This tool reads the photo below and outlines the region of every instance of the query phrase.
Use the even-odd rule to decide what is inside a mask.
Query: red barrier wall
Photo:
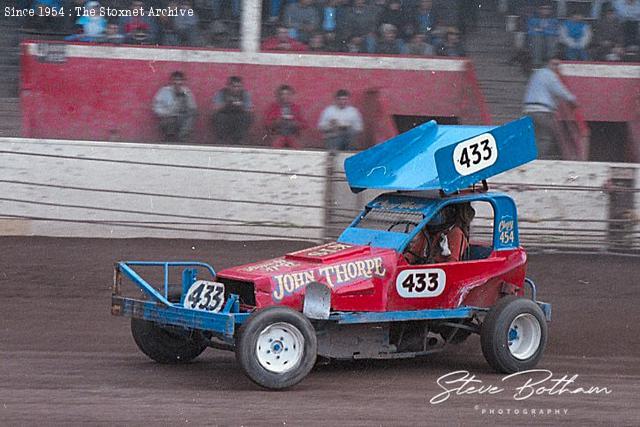
[[[194,94],[200,111],[192,142],[214,142],[211,121],[213,94],[224,86],[229,75],[242,76],[255,104],[255,120],[252,130],[252,143],[267,144],[262,118],[267,107],[274,99],[274,89],[285,82],[297,89],[296,102],[300,104],[310,128],[304,138],[309,146],[321,146],[320,136],[315,130],[320,113],[330,103],[336,90],[346,88],[352,92],[354,104],[364,113],[366,132],[372,142],[383,140],[396,133],[390,116],[397,115],[459,117],[462,123],[490,123],[490,118],[470,63],[463,59],[266,53],[248,54],[243,52],[166,48],[34,42],[23,43],[22,62],[22,103],[24,136],[71,139],[146,141],[158,141],[160,137],[155,118],[151,110],[151,100],[158,89],[167,83],[170,72],[180,69],[186,73],[188,85]]]

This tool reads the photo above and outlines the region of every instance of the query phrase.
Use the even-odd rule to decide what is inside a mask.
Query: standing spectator
[[[376,42],[374,49],[369,53],[392,54],[402,54],[405,48],[403,41],[397,37],[397,28],[391,24],[381,24],[381,38]]]
[[[250,95],[244,88],[243,83],[241,78],[237,76],[232,76],[228,78],[226,87],[220,90],[215,94],[214,103],[216,110],[213,117],[213,123],[217,141],[224,144],[238,144],[243,142],[247,134],[252,122],[252,115],[253,107]]]
[[[460,33],[456,27],[449,27],[447,30],[444,42],[439,45],[437,49],[437,56],[460,57],[466,56]]]
[[[303,117],[299,106],[293,103],[294,89],[287,85],[280,85],[276,92],[276,101],[267,109],[265,117],[265,124],[268,132],[271,137],[271,145],[275,148],[301,148],[298,139],[302,130],[307,127]]]
[[[182,0],[179,6],[177,16],[173,17],[173,27],[176,33],[180,45],[185,46],[195,46],[199,44],[198,35],[198,22],[199,20],[197,15],[193,9],[189,0]]]
[[[90,1],[85,4],[85,8],[88,10],[92,10],[93,16],[80,16],[75,22],[76,25],[81,26],[82,30],[82,33],[65,37],[65,40],[72,40],[85,42],[98,41],[103,37],[107,27],[107,20],[99,14],[100,7],[100,3],[96,1]]]
[[[409,43],[405,44],[405,47],[403,51],[404,54],[422,56],[431,56],[434,54],[434,50],[433,46],[426,42],[426,37],[424,33],[416,33],[411,39]]]
[[[268,50],[291,51],[304,51],[308,50],[307,46],[297,41],[290,37],[289,33],[289,29],[283,26],[279,26],[276,30],[276,35],[265,40],[262,44],[261,50]]]
[[[564,101],[574,108],[576,107],[576,97],[564,86],[559,77],[559,61],[553,57],[548,63],[547,67],[534,71],[528,83],[524,98],[524,113],[530,115],[534,122],[536,140],[540,159],[556,159],[560,157],[560,151],[557,144],[558,124],[555,116],[558,103]]]
[[[353,7],[347,10],[342,16],[338,16],[337,27],[337,35],[339,43],[345,43],[349,41],[354,37],[359,37],[366,43],[368,39],[376,39],[373,35],[376,29],[377,18],[375,9],[367,4],[365,0],[354,0]]]
[[[190,90],[185,84],[185,75],[180,71],[176,71],[171,74],[170,84],[161,88],[154,97],[152,108],[154,112],[158,117],[160,121],[160,128],[166,140],[171,141],[177,140],[184,141],[191,133],[195,116],[197,111],[195,100]]]
[[[583,21],[581,15],[577,13],[573,13],[570,18],[563,22],[560,28],[560,42],[564,48],[564,55],[567,60],[580,60],[584,61],[589,59],[588,57],[587,48],[591,41],[592,34],[590,25]]]
[[[640,22],[640,0],[614,0],[613,5],[617,15],[622,22],[623,28],[624,42],[625,46],[638,45],[640,42],[638,35]]]
[[[596,60],[608,60],[607,56],[611,54],[614,49],[619,49],[623,46],[624,40],[623,35],[622,26],[614,11],[611,7],[605,7],[603,17],[595,24],[593,45],[593,55]]]
[[[539,7],[537,15],[530,17],[527,24],[528,29],[527,33],[530,53],[531,54],[534,66],[538,67],[547,62],[555,53],[558,34],[559,22],[553,15],[552,7],[546,4]]]
[[[157,30],[154,18],[144,14],[145,8],[144,3],[139,0],[133,0],[130,5],[130,9],[137,12],[131,14],[133,16],[120,16],[118,23],[120,28],[119,32],[125,36],[126,43],[143,44],[153,44],[157,39]],[[141,9],[143,11],[142,16],[140,13]]]
[[[124,43],[124,39],[125,39],[123,35],[119,33],[119,26],[115,23],[109,23],[103,36],[97,40],[98,42],[103,43],[115,44],[119,44]]]
[[[355,138],[363,131],[363,123],[361,115],[357,108],[350,104],[350,95],[347,90],[341,89],[335,93],[335,103],[324,109],[319,119],[318,128],[323,134],[325,141],[326,148],[333,150],[353,150],[355,147]]]
[[[286,7],[283,22],[291,30],[293,30],[291,36],[295,39],[302,42],[306,42],[309,40],[311,33],[317,30],[320,24],[320,19],[317,8],[313,5],[313,0],[299,0],[299,2],[290,4]]]

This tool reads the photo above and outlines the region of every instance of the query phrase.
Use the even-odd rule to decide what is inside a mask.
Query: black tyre
[[[305,378],[312,369],[316,361],[317,355],[317,340],[315,331],[308,319],[298,312],[286,307],[274,306],[254,313],[242,326],[236,339],[236,359],[245,373],[252,381],[261,386],[270,389],[283,389],[293,386]]]
[[[173,364],[186,363],[191,361],[201,354],[207,347],[204,338],[200,332],[177,327],[166,326],[162,326],[154,322],[133,318],[131,320],[131,329],[134,340],[139,349],[146,355],[157,362],[165,364]],[[180,294],[171,293],[169,296],[169,301],[179,301]]]
[[[547,338],[547,324],[543,313],[539,306],[531,300],[515,296],[508,296],[499,300],[486,316],[481,328],[481,345],[484,356],[488,363],[497,371],[503,373],[512,373],[529,369],[535,367],[542,355],[546,346]]]

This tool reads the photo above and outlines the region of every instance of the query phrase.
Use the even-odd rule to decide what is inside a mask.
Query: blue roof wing
[[[378,145],[345,159],[345,172],[352,191],[357,192],[367,189],[398,190],[403,191],[442,190],[448,193],[465,188],[474,183],[535,159],[537,153],[533,133],[533,124],[529,118],[524,118],[499,127],[483,126],[444,126],[432,121],[419,126]]]

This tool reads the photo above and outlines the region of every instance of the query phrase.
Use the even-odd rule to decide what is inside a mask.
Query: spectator
[[[337,27],[337,35],[339,43],[345,43],[355,37],[360,37],[364,42],[375,39],[373,34],[376,30],[377,16],[374,8],[366,4],[366,0],[354,0],[353,7],[347,10],[342,16],[338,16]]]
[[[58,16],[54,17],[51,13],[47,14],[46,12],[47,8],[51,9],[55,9],[59,11],[63,4],[63,0],[34,0],[32,4],[32,9],[34,9],[36,16],[30,20],[34,27],[44,29],[57,30],[64,20]]]
[[[297,51],[304,51],[308,50],[307,46],[297,41],[290,37],[289,33],[289,29],[283,26],[279,26],[276,30],[276,35],[265,40],[262,44],[261,50]]]
[[[180,42],[176,30],[175,25],[176,21],[174,16],[166,16],[162,15],[157,18],[158,30],[158,39],[161,44],[169,46],[176,46],[180,44]],[[177,1],[170,0],[167,4],[167,8],[171,9],[175,8],[177,9],[179,5]]]
[[[565,58],[569,60],[580,60],[584,61],[589,59],[588,57],[587,48],[591,41],[592,34],[590,25],[583,21],[581,15],[577,13],[573,13],[570,18],[563,22],[560,28],[560,43],[563,45]]]
[[[533,65],[537,67],[541,66],[550,58],[555,54],[559,23],[557,19],[552,16],[552,8],[548,5],[543,5],[538,8],[537,16],[530,17],[528,21],[528,36],[529,50],[533,61]]]
[[[449,27],[447,30],[444,42],[439,45],[437,49],[437,56],[460,57],[464,57],[466,54],[462,42],[460,33],[456,27]]]
[[[610,7],[604,8],[604,16],[596,23],[594,31],[593,50],[593,55],[596,60],[621,60],[621,56],[619,59],[608,59],[607,57],[612,54],[615,48],[620,55],[619,49],[623,47],[624,40],[623,35],[622,26],[613,9]]]
[[[65,40],[89,42],[98,41],[103,37],[107,27],[107,20],[99,14],[100,7],[100,3],[96,1],[90,1],[85,4],[85,9],[93,11],[94,16],[79,16],[75,22],[75,24],[82,27],[82,33],[65,37]]]
[[[345,51],[349,53],[365,53],[367,52],[365,47],[363,38],[360,36],[352,36],[346,46]]]
[[[342,12],[341,4],[343,3],[343,0],[327,0],[326,4],[321,8],[322,14],[322,23],[321,27],[324,32],[329,32],[333,33],[336,31],[337,23],[338,17],[337,19],[338,14]]]
[[[191,92],[185,84],[185,75],[180,71],[176,71],[171,74],[170,84],[161,88],[154,97],[152,107],[154,112],[158,117],[160,121],[160,128],[166,140],[171,141],[177,140],[183,141],[190,135],[197,110],[195,100]]]
[[[179,6],[177,16],[173,17],[173,27],[176,33],[179,44],[185,46],[195,46],[199,44],[198,35],[198,17],[188,0],[182,0]]]
[[[283,23],[291,30],[290,36],[299,41],[306,42],[309,40],[311,33],[317,30],[320,24],[320,19],[317,8],[313,6],[313,0],[299,0],[299,2],[289,4],[286,8],[283,20]]]
[[[436,27],[437,21],[437,16],[433,9],[433,0],[420,0],[418,8],[413,18],[414,22],[413,24],[416,32],[421,33],[426,35],[430,35],[431,31]]]
[[[238,144],[243,142],[247,134],[252,122],[252,114],[253,106],[251,100],[250,94],[244,89],[242,79],[237,76],[232,76],[228,78],[226,87],[220,90],[215,94],[214,101],[214,105],[216,110],[213,117],[213,123],[217,141],[224,144]]]
[[[390,0],[385,10],[380,13],[378,17],[378,29],[383,24],[390,24],[394,26],[396,30],[400,32],[400,37],[404,37],[405,24],[407,20],[404,13],[402,9],[402,4],[400,0]]]
[[[274,23],[278,21],[280,17],[282,10],[282,6],[283,0],[269,0],[269,15],[268,20],[270,23]],[[286,0],[287,5],[295,2],[297,0]]]
[[[231,18],[234,20],[238,20],[240,16],[241,8],[240,0],[230,0],[231,6],[230,13],[231,11],[231,16],[225,16],[222,6],[223,0],[211,0],[212,11],[214,20],[218,20],[226,18]]]
[[[575,109],[576,105],[576,98],[563,84],[559,78],[558,59],[552,58],[548,63],[547,67],[534,71],[527,85],[524,98],[524,113],[530,115],[534,121],[535,133],[539,156],[542,159],[560,159],[560,151],[557,144],[558,124],[555,116],[558,102],[566,102]]]
[[[397,38],[397,28],[391,24],[382,24],[381,29],[381,37],[375,45],[374,49],[369,53],[392,54],[402,54],[405,48],[402,40]]]
[[[303,117],[299,106],[293,103],[294,89],[287,85],[280,85],[276,92],[276,101],[267,109],[265,117],[265,124],[268,132],[271,137],[271,143],[273,148],[301,148],[298,139],[302,130],[307,127]]]
[[[153,17],[144,14],[145,7],[143,2],[139,0],[132,0],[130,6],[130,10],[138,10],[131,16],[121,16],[118,23],[120,28],[119,32],[125,36],[125,41],[128,43],[141,44],[153,44],[157,39],[157,28]],[[140,9],[144,10],[142,16],[140,16]]]
[[[426,42],[426,37],[424,33],[415,33],[408,44],[406,44],[403,52],[404,54],[422,56],[431,56],[434,54],[434,50],[433,46]]]
[[[350,95],[347,90],[341,89],[336,92],[335,97],[335,103],[324,109],[319,119],[318,128],[323,134],[326,148],[333,150],[353,150],[355,147],[355,138],[363,131],[363,124],[361,115],[357,108],[350,104]]]
[[[104,35],[97,41],[101,43],[118,44],[124,43],[125,37],[119,33],[119,26],[115,23],[108,23]]]
[[[311,35],[309,42],[309,50],[313,52],[324,52],[328,50],[325,44],[324,33],[316,32]]]
[[[625,46],[636,45],[640,44],[640,41],[638,37],[638,28],[640,24],[640,0],[614,0],[613,5],[617,16],[622,21],[624,41]]]
[[[210,24],[208,33],[209,35],[208,44],[213,47],[220,48],[224,48],[228,49],[237,47],[237,44],[233,41],[231,37],[227,26],[221,21],[214,21]]]

